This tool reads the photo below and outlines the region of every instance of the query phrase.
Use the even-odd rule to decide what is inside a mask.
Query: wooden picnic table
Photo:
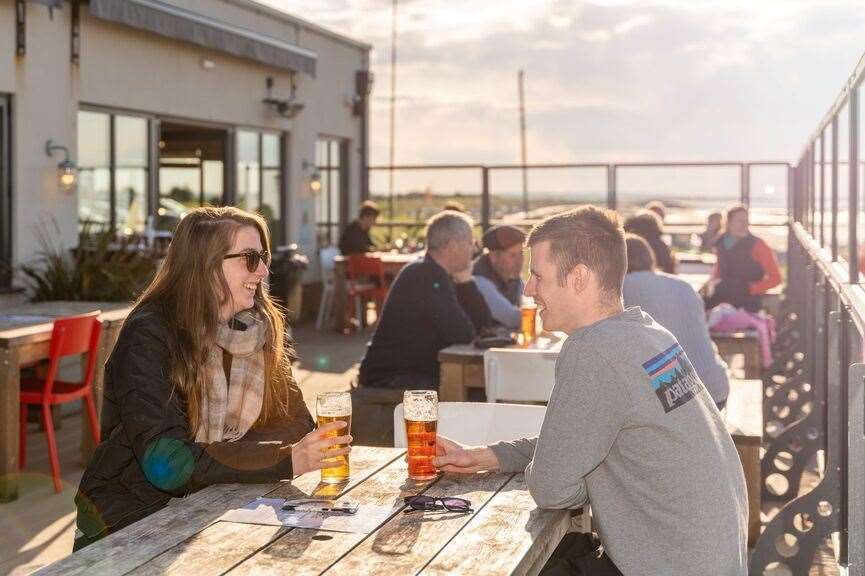
[[[439,401],[450,401],[463,402],[467,400],[469,388],[485,389],[484,356],[484,350],[476,347],[472,344],[455,344],[440,350],[438,356],[440,371]],[[511,346],[529,351],[536,351],[541,356],[553,351],[557,354],[566,335],[557,332],[552,336],[542,336],[536,339],[531,345],[526,347],[517,345]],[[526,361],[531,361],[531,356],[527,356]]]
[[[127,303],[52,301],[32,304],[24,304],[0,313],[0,359],[2,363],[0,374],[0,502],[7,502],[17,499],[18,477],[20,371],[22,367],[48,358],[54,318],[75,315],[100,310],[103,327],[93,384],[94,397],[97,413],[101,413],[103,376],[102,367],[113,349],[123,321],[131,310],[131,305]],[[82,457],[86,463],[94,447],[89,433],[83,433],[82,438]],[[82,426],[87,430],[86,411],[82,410]]]
[[[345,328],[346,308],[348,304],[348,293],[346,288],[347,268],[348,257],[339,254],[335,257],[334,278],[335,282],[332,311],[333,329],[341,332]],[[411,253],[407,254],[388,252],[374,252],[367,255],[380,258],[382,262],[386,276],[395,277],[406,264],[423,257],[423,253]]]
[[[408,481],[403,449],[355,446],[351,458],[351,479],[343,485],[321,484],[319,471],[307,473],[289,482],[274,484],[217,484],[181,499],[173,499],[167,507],[37,572],[41,575],[168,574],[219,575],[289,573],[295,575],[319,574],[356,575],[537,574],[571,524],[571,511],[537,509],[526,487],[523,474],[489,473],[469,475],[445,474],[429,482]],[[369,534],[237,523],[217,520],[230,509],[239,508],[263,494],[270,498],[343,497],[359,503],[361,515],[364,505],[394,506],[392,513]],[[403,513],[403,497],[423,492],[436,497],[453,496],[471,500],[473,512],[465,514],[430,512]]]

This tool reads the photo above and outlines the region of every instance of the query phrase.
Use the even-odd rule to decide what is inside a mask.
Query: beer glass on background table
[[[536,337],[537,331],[536,316],[537,318],[537,305],[531,297],[523,297],[521,305],[521,321],[520,338],[522,345],[527,346],[533,343]]]
[[[334,437],[350,434],[352,409],[350,392],[324,392],[317,395],[316,405],[317,423],[318,427],[338,420],[346,422],[346,427],[329,433],[325,437]],[[321,481],[330,484],[339,483],[348,479],[350,475],[349,455],[345,454],[326,459],[330,462],[341,461],[340,466],[321,469]],[[337,444],[327,450],[335,450],[346,447],[346,445]]]
[[[432,461],[436,453],[438,402],[437,392],[430,390],[406,390],[404,394],[403,404],[408,450],[408,477],[413,480],[428,480],[436,477],[437,473]]]

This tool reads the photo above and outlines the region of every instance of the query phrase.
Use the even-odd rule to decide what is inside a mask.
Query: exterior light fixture
[[[266,77],[266,86],[267,96],[261,101],[274,112],[285,118],[293,118],[299,114],[304,108],[305,104],[296,101],[296,82],[294,72],[290,77],[291,86],[290,87],[290,97],[283,99],[276,98],[272,94],[274,83],[273,77]]]
[[[59,182],[62,190],[68,193],[74,191],[77,179],[77,166],[71,159],[70,161],[68,147],[56,144],[51,140],[47,140],[45,149],[47,156],[52,157],[55,151],[62,151],[64,154],[64,159],[57,165]]]
[[[320,191],[322,187],[322,180],[320,172],[316,168],[314,164],[307,161],[308,160],[302,160],[302,170],[305,172],[311,168],[313,169],[311,174],[309,178],[309,187],[312,192],[316,193]]]
[[[319,172],[315,170],[310,177],[310,181],[309,183],[310,189],[314,192],[319,192],[322,187],[321,176]]]

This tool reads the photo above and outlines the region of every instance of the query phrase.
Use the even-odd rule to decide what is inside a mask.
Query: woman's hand
[[[335,421],[324,425],[310,432],[299,441],[291,446],[292,469],[295,476],[318,469],[336,467],[342,465],[342,461],[327,461],[333,457],[349,454],[351,450],[350,444],[353,438],[349,435],[335,436],[336,431],[347,426],[345,421]],[[340,444],[347,445],[341,448],[335,449],[329,448]]]

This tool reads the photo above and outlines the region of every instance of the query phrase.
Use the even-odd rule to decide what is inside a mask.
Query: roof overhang
[[[90,0],[90,15],[100,19],[121,24],[177,40],[194,44],[241,58],[280,68],[316,76],[317,53],[283,41],[157,0]]]

